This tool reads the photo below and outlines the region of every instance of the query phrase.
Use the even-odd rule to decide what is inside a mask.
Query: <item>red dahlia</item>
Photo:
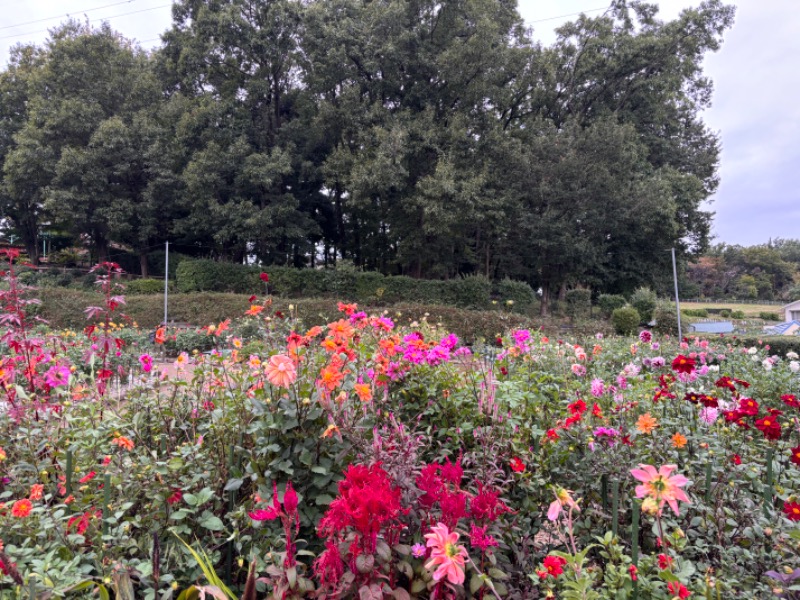
[[[672,361],[672,369],[677,372],[682,373],[690,373],[694,371],[696,363],[694,359],[687,357],[683,355],[679,355]]]
[[[793,501],[786,501],[784,504],[784,513],[789,520],[794,521],[800,521],[800,503]]]

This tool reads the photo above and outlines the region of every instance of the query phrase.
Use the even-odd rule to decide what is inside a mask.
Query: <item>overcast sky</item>
[[[715,82],[714,106],[704,115],[708,125],[722,135],[721,185],[710,208],[716,212],[714,227],[715,241],[746,245],[766,242],[770,238],[800,238],[800,102],[796,99],[800,88],[800,71],[797,58],[800,54],[800,6],[797,0],[739,0],[735,26],[726,35],[722,50],[706,59],[706,72]],[[169,27],[171,19],[171,0],[0,0],[0,64],[6,65],[10,46],[20,42],[44,42],[48,30],[68,15],[98,23],[105,19],[125,36],[139,40],[145,48],[159,45],[159,34]],[[547,44],[555,40],[554,28],[583,10],[594,16],[605,9],[605,0],[518,0],[520,12],[534,30],[534,37]],[[698,5],[699,0],[661,0],[661,18],[673,18],[685,7]]]

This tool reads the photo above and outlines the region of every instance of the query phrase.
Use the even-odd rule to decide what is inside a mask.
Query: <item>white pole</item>
[[[671,249],[672,256],[672,260],[674,280],[675,296],[677,316],[678,328],[678,338],[679,344],[682,339],[681,316],[679,298],[678,283],[676,261],[675,247]]]
[[[168,318],[168,291],[169,275],[168,271],[169,267],[169,243],[167,240],[166,244],[165,261],[165,269],[164,292],[164,321],[163,323],[166,327]]]

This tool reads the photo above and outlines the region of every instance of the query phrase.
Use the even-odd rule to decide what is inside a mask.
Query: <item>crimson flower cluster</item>
[[[390,477],[380,464],[376,463],[368,467],[363,465],[350,465],[345,472],[345,477],[338,485],[339,494],[321,520],[318,527],[319,534],[326,538],[326,549],[313,565],[315,573],[324,585],[337,585],[345,567],[339,548],[340,543],[350,541],[346,556],[350,570],[354,573],[360,573],[356,561],[360,555],[373,555],[376,550],[378,535],[382,536],[390,546],[395,544],[402,526],[399,518],[408,512],[401,505],[401,490],[393,485]]]
[[[256,521],[264,521],[280,519],[283,527],[286,543],[286,556],[284,560],[284,568],[292,568],[296,563],[294,537],[299,530],[299,524],[298,497],[291,483],[287,481],[283,504],[278,499],[277,482],[273,482],[273,505],[265,509],[258,509],[249,513],[250,518]],[[182,500],[182,493],[180,497],[176,502]],[[169,498],[175,498],[174,494]]]

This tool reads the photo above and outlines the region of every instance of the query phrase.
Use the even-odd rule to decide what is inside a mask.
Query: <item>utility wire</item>
[[[129,4],[140,0],[123,0],[121,1],[106,5],[88,9],[72,11],[71,12],[50,17],[0,27],[0,30],[11,29],[18,27],[29,25],[52,20],[68,17],[72,14],[82,14],[91,12],[124,4]]]
[[[165,4],[157,6],[107,17],[98,18],[90,21],[108,21],[117,18],[133,15],[164,8],[173,6],[171,4]],[[41,30],[19,34],[4,36],[0,37],[0,40],[27,36],[41,33],[45,33],[50,30],[46,29],[45,30]]]

